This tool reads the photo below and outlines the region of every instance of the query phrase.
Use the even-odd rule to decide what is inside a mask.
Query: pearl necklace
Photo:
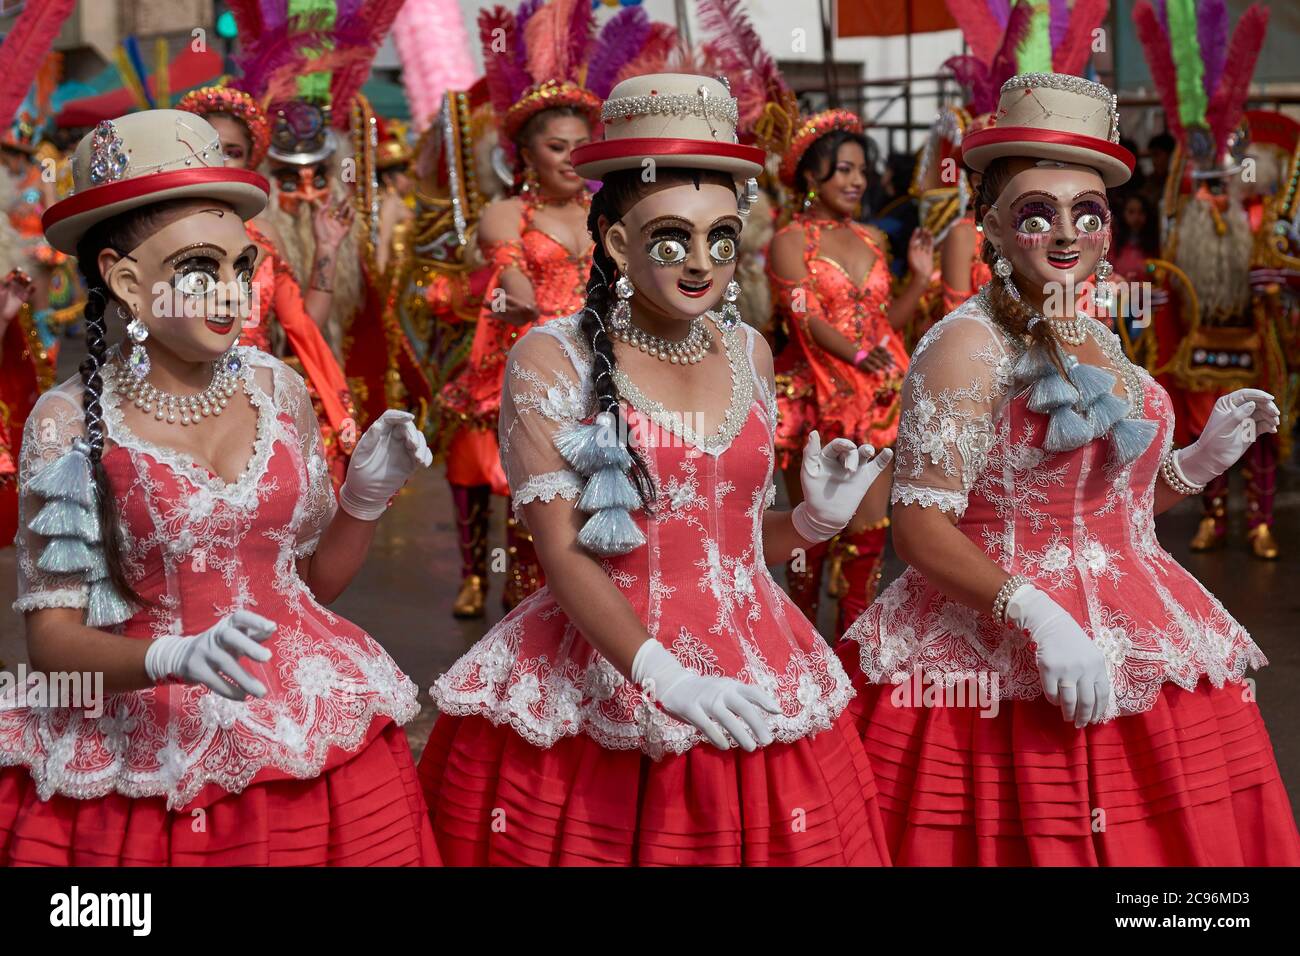
[[[156,420],[172,424],[179,422],[182,426],[199,423],[202,418],[220,415],[239,386],[238,373],[229,371],[221,362],[213,363],[213,377],[211,383],[201,392],[191,395],[181,396],[165,392],[138,378],[122,365],[113,365],[115,384],[132,404],[147,415],[152,414]]]
[[[661,360],[677,364],[698,364],[707,353],[709,341],[705,324],[701,316],[691,320],[691,328],[686,337],[680,340],[672,341],[650,333],[630,324],[625,329],[611,329],[612,336]]]
[[[1085,343],[1088,338],[1086,317],[1077,314],[1074,318],[1066,320],[1062,319],[1050,319],[1046,320],[1056,336],[1062,341],[1071,346],[1077,347]]]

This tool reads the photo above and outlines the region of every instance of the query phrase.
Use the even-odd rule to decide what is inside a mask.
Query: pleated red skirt
[[[309,780],[275,780],[253,785],[238,794],[225,794],[204,807],[201,817],[187,809],[168,811],[163,798],[132,798],[116,794],[86,801],[58,795],[40,801],[26,767],[0,769],[0,865],[105,866],[308,866],[406,866],[439,864],[408,743],[401,728],[390,722],[349,760]]]
[[[1045,699],[999,702],[996,716],[982,717],[977,707],[898,706],[890,699],[894,687],[867,684],[857,665],[858,644],[846,641],[838,651],[859,692],[849,708],[869,756],[877,782],[889,850],[895,865],[1225,866],[1300,865],[1300,836],[1257,704],[1244,698],[1241,684],[1215,689],[1204,680],[1194,693],[1167,683],[1152,710],[1077,730]]]
[[[531,745],[509,728],[476,716],[438,718],[420,764],[420,776],[442,859],[448,865],[886,865],[888,861],[870,768],[847,714],[830,729],[791,743],[776,743],[752,753],[700,744],[684,754],[654,760],[635,750],[608,750],[584,735],[565,738],[546,750]]]

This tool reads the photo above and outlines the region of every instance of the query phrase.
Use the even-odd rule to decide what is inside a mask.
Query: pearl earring
[[[1001,278],[1008,293],[1013,299],[1020,301],[1020,293],[1011,278],[1013,270],[1010,261],[1004,257],[999,252],[993,266],[993,273]]]

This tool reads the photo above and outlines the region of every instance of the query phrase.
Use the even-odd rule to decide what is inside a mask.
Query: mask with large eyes
[[[215,294],[218,288],[219,276],[215,262],[211,260],[192,259],[178,264],[173,283],[176,290],[183,296],[189,299],[205,299]]]
[[[1016,218],[1016,228],[1018,232],[1028,236],[1042,236],[1051,232],[1056,216],[1056,210],[1044,202],[1031,202],[1022,207]]]
[[[679,265],[687,259],[687,243],[689,239],[688,234],[683,231],[672,233],[668,235],[661,234],[652,241],[647,248],[647,252],[652,262],[657,265],[666,266]]]
[[[1108,211],[1097,203],[1093,202],[1088,202],[1076,207],[1075,229],[1082,235],[1091,235],[1102,232],[1106,227],[1108,220]]]
[[[731,231],[727,230],[713,233],[710,237],[709,255],[716,264],[723,265],[734,262],[738,254],[738,244],[737,237]]]

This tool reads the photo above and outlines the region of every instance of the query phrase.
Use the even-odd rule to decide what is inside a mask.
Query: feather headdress
[[[323,107],[338,104],[331,116],[336,127],[347,128],[351,105],[368,75],[375,56],[405,0],[230,0],[228,4],[237,22],[242,50],[235,60],[241,74],[233,84],[257,98],[264,105],[300,98]]]
[[[995,109],[1002,84],[1014,74],[1048,72],[1079,75],[1086,66],[1094,33],[1109,11],[1109,0],[1075,0],[1072,8],[1057,0],[945,0],[973,52],[951,58],[943,64],[968,92],[968,110],[977,117]]]
[[[1171,134],[1194,156],[1205,162],[1220,158],[1233,131],[1240,123],[1252,76],[1261,50],[1269,17],[1269,11],[1258,3],[1245,10],[1229,40],[1229,19],[1225,0],[1166,0],[1158,11],[1149,0],[1139,0],[1133,11],[1134,23],[1164,109],[1165,119]]]
[[[480,11],[478,22],[489,96],[497,115],[504,143],[511,144],[531,117],[547,109],[566,107],[580,110],[588,116],[593,128],[598,125],[601,103],[626,69],[658,36],[643,9],[635,6],[618,11],[597,34],[592,6],[588,0],[525,0],[515,13],[500,5]]]
[[[0,60],[4,65],[4,74],[0,82],[0,129],[8,129],[19,107],[23,102],[64,22],[73,11],[75,4],[74,0],[45,0],[45,2],[25,4],[0,48]]]

